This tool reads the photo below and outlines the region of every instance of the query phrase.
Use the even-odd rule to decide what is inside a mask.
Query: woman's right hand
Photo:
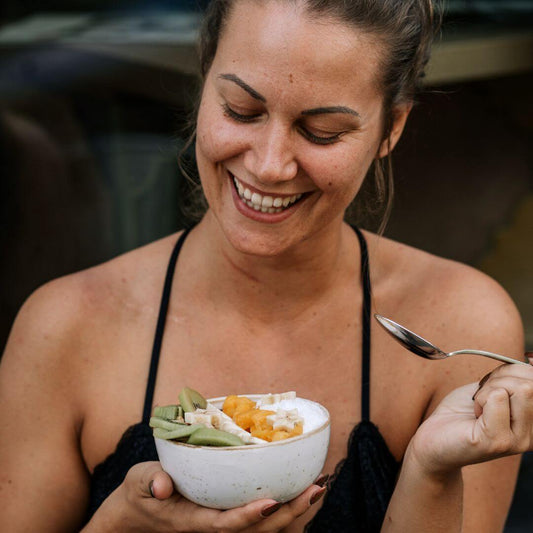
[[[312,485],[296,498],[282,505],[271,499],[261,499],[241,507],[223,511],[201,507],[188,500],[174,490],[172,480],[162,469],[159,462],[144,462],[136,465],[130,469],[124,481],[104,502],[83,532],[88,533],[95,531],[101,533],[106,531],[155,532],[272,532],[281,530],[302,514],[323,495],[326,489],[318,485]]]

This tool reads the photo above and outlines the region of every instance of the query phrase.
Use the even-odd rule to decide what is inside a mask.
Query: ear
[[[405,126],[409,114],[412,108],[412,103],[397,105],[393,110],[393,121],[391,130],[388,137],[383,140],[380,146],[377,157],[378,159],[386,156],[393,150],[401,135]]]

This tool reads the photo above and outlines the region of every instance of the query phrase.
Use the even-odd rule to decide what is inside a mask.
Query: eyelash
[[[225,116],[226,116],[238,122],[247,123],[253,122],[257,118],[261,115],[260,114],[246,115],[241,114],[236,112],[227,104],[223,104],[223,109]]]
[[[315,135],[300,125],[298,128],[302,135],[312,143],[320,145],[325,145],[332,144],[342,137],[343,132],[327,137],[321,137]],[[222,105],[224,115],[231,119],[241,123],[251,123],[260,116],[260,114],[244,115],[236,112],[226,103]]]
[[[302,135],[315,144],[321,145],[325,145],[332,144],[339,140],[342,135],[342,132],[331,136],[325,137],[316,136],[304,128],[300,126],[300,130]]]

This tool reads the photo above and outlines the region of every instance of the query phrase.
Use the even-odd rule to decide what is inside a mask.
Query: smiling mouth
[[[253,192],[245,186],[232,174],[231,174],[236,190],[239,196],[244,203],[255,210],[265,213],[280,213],[293,205],[301,199],[304,195],[301,193],[289,196],[282,196],[262,195],[256,192]]]

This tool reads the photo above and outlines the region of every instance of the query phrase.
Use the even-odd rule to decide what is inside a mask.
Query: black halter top
[[[306,527],[306,533],[379,532],[394,488],[399,467],[378,429],[370,420],[370,341],[371,293],[367,246],[363,235],[358,228],[353,227],[360,241],[361,255],[361,279],[363,290],[362,322],[363,326],[362,359],[361,422],[352,430],[348,443],[346,458],[338,464],[332,477],[322,506],[313,519]],[[165,279],[154,340],[145,396],[142,421],[128,428],[123,435],[114,452],[95,468],[91,478],[90,496],[87,518],[87,522],[107,497],[121,484],[130,468],[137,463],[158,460],[151,429],[148,424],[151,413],[159,360],[173,277],[178,256],[189,230],[185,230],[177,241],[170,258]]]

